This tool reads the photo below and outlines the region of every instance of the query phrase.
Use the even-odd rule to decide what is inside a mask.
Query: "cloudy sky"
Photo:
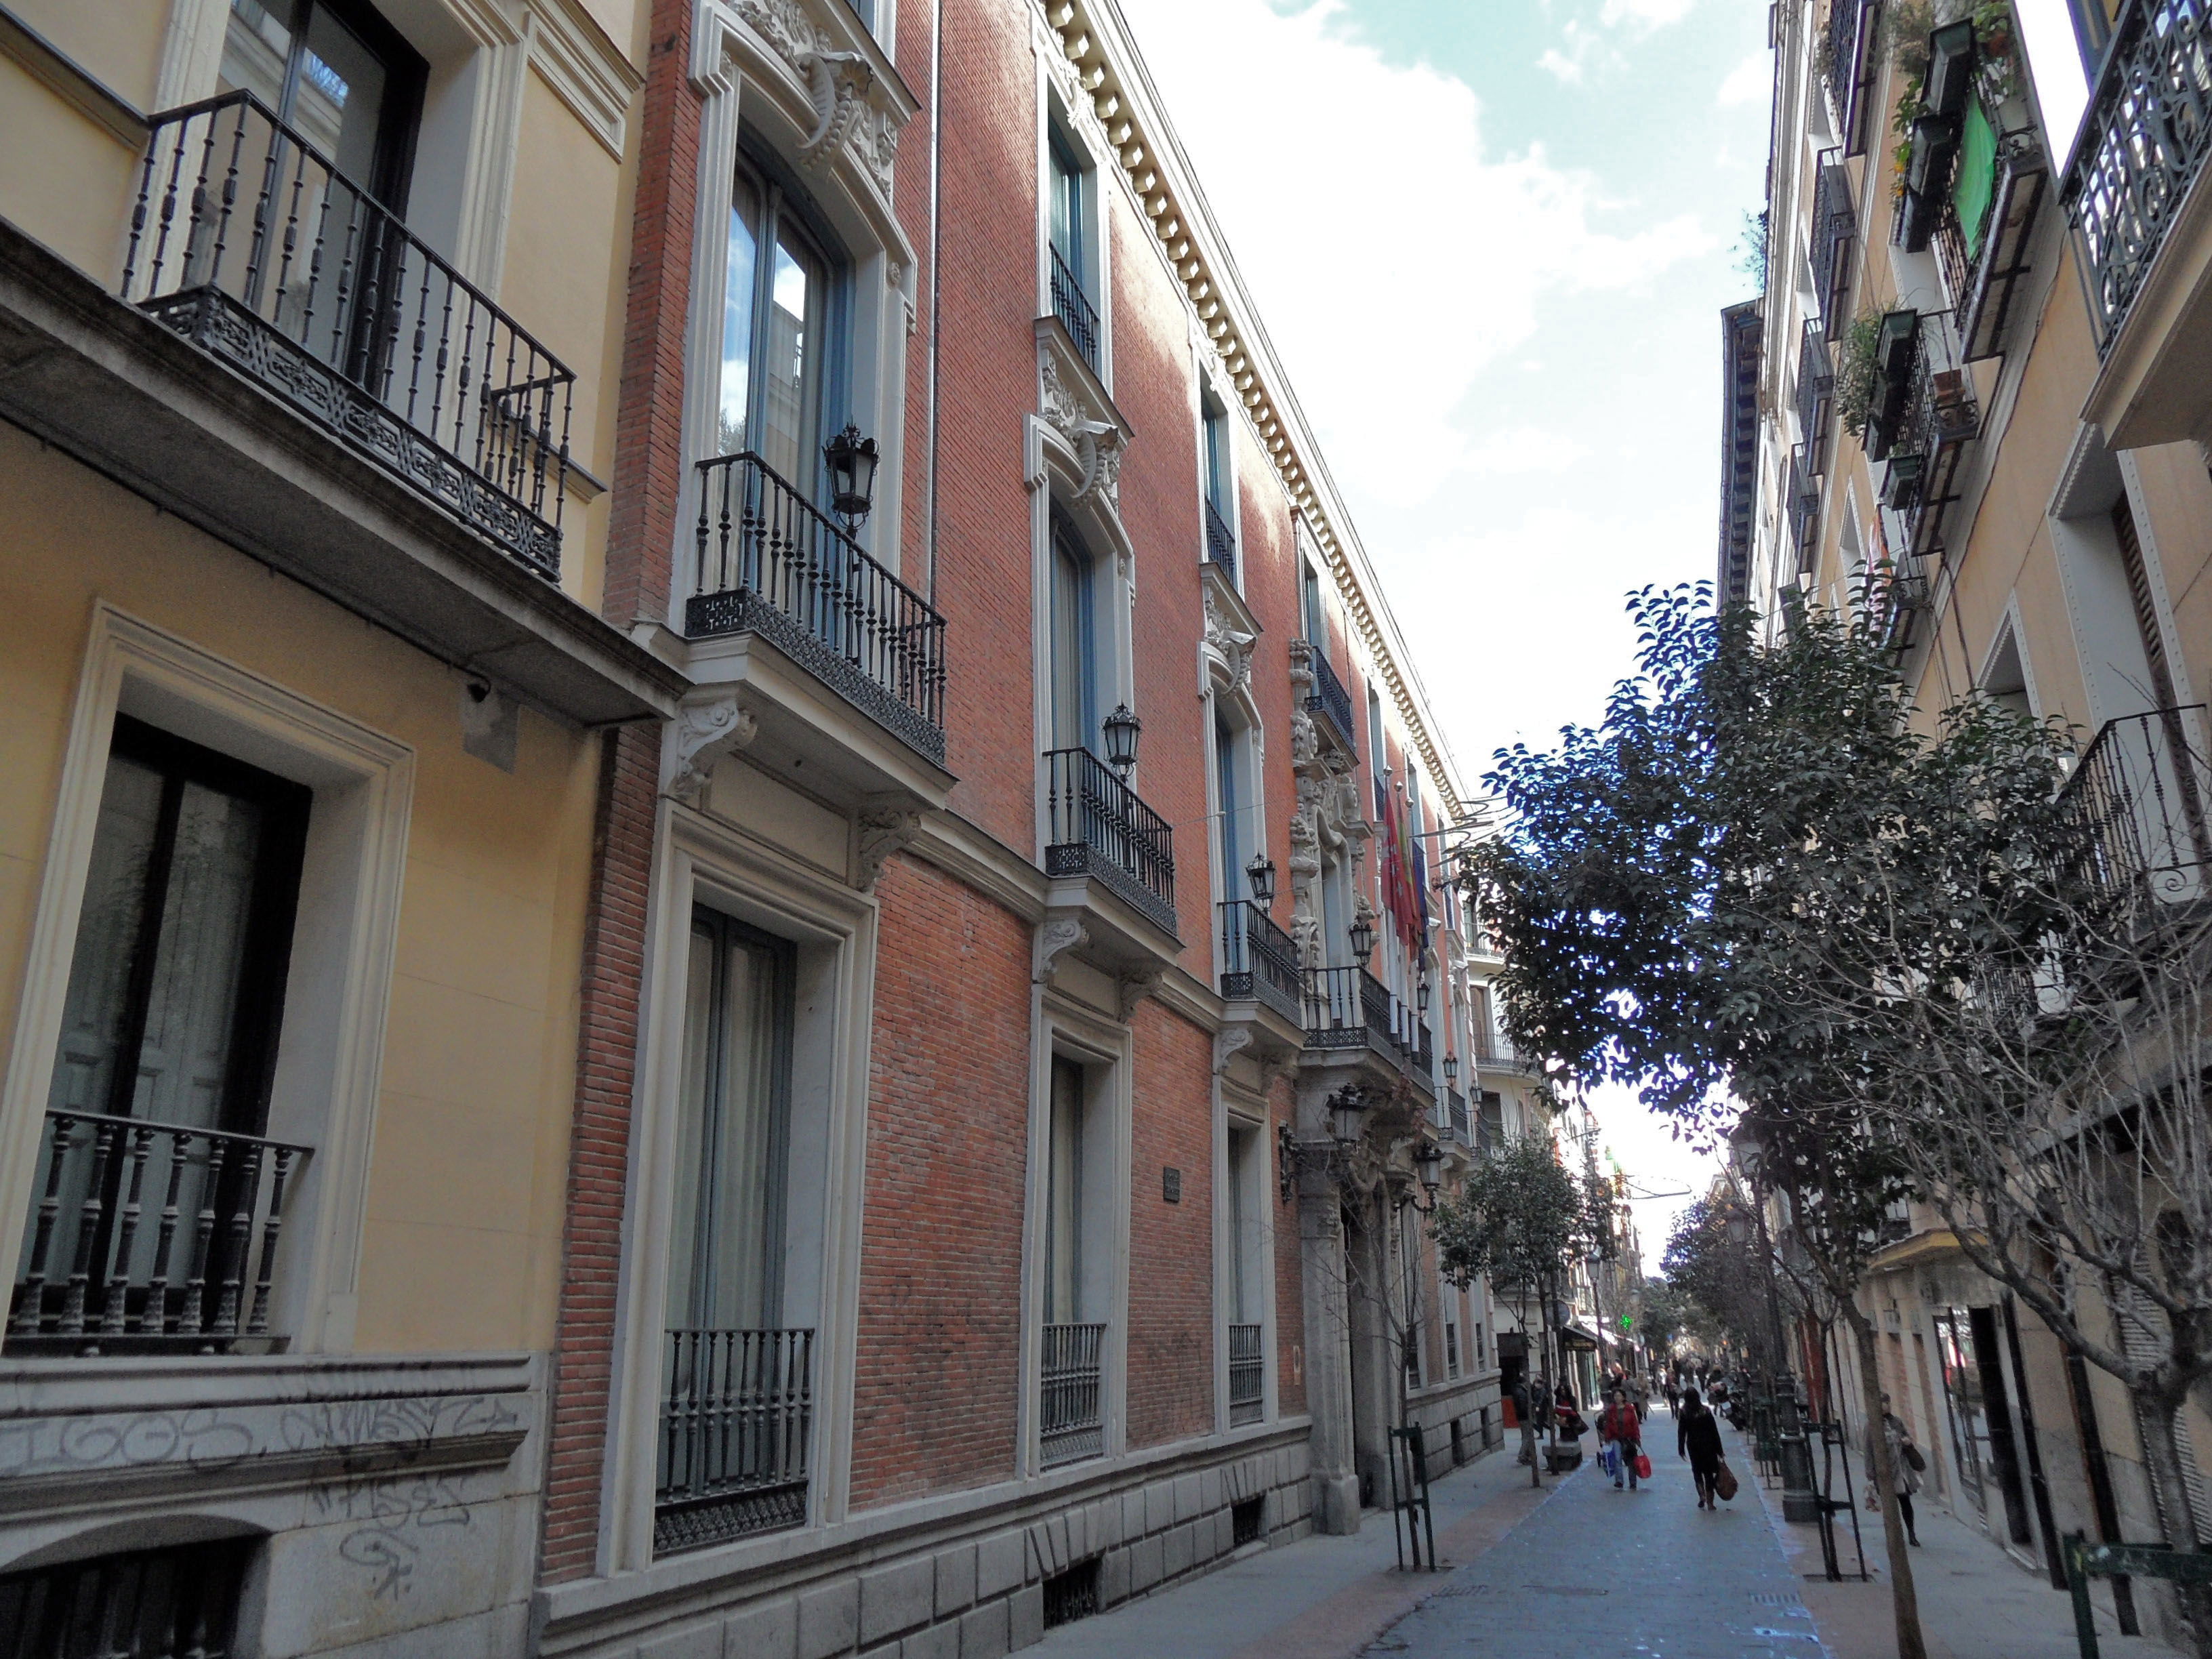
[[[1710,576],[1717,539],[1719,309],[1753,291],[1737,265],[1745,215],[1762,200],[1771,70],[1765,0],[1121,0],[1123,8],[1374,562],[1469,788],[1502,744],[1548,743],[1562,723],[1593,721],[1633,650],[1622,600],[1632,587]],[[1706,1167],[1626,1098],[1598,1104],[1620,1163],[1647,1189],[1702,1186]],[[1637,1206],[1652,1268],[1678,1198]]]

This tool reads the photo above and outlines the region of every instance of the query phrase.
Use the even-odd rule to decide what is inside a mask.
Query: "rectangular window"
[[[824,429],[832,307],[833,266],[818,240],[810,234],[793,200],[779,185],[741,162],[737,170],[727,228],[718,441],[721,455],[751,452],[799,493],[811,498],[818,483],[820,445]]]
[[[1227,898],[1248,897],[1242,852],[1244,832],[1237,784],[1237,734],[1217,715],[1215,728],[1215,762],[1218,807],[1218,850],[1221,861],[1221,890]]]
[[[1367,718],[1370,763],[1378,779],[1385,769],[1387,751],[1384,745],[1382,702],[1378,695],[1370,685],[1367,691]]]
[[[1085,1071],[1078,1062],[1057,1055],[1053,1060],[1048,1143],[1046,1255],[1046,1322],[1054,1324],[1080,1322],[1084,1316],[1083,1275],[1084,1139],[1086,1107]]]
[[[792,946],[703,906],[694,908],[687,972],[684,1064],[666,1295],[666,1342],[654,1534],[656,1553],[694,1548],[805,1520],[811,1449],[813,1330],[782,1328],[789,1105],[796,952]]]
[[[146,1656],[148,1659],[224,1659],[235,1653],[240,1593],[255,1546],[251,1538],[99,1556],[0,1577],[0,1651],[41,1659],[107,1659],[118,1655]]]
[[[1318,575],[1310,561],[1301,562],[1301,623],[1304,637],[1319,655],[1327,659],[1328,645],[1327,620]]]
[[[1091,1130],[1090,1079],[1081,1063],[1058,1054],[1052,1058],[1047,1121],[1043,1313],[1039,1350],[1039,1452],[1047,1466],[1097,1455],[1103,1450],[1103,1370],[1104,1323],[1097,1317],[1098,1297],[1085,1280],[1091,1268],[1087,1209],[1094,1202],[1085,1144]]]
[[[1048,143],[1049,204],[1048,244],[1050,289],[1054,309],[1076,345],[1094,368],[1101,365],[1101,329],[1096,298],[1098,274],[1091,243],[1093,176],[1080,159],[1072,141],[1055,125],[1050,130]]]
[[[1097,733],[1096,623],[1092,562],[1071,525],[1055,513],[1052,523],[1053,556],[1050,602],[1052,746],[1057,750],[1088,749]]]
[[[124,715],[116,716],[50,1084],[42,1173],[52,1198],[27,1218],[10,1329],[14,1338],[64,1337],[101,1328],[144,1340],[187,1340],[212,1349],[266,1330],[269,1255],[252,1255],[305,1150],[264,1142],[311,799],[308,789]],[[155,1193],[154,1208],[188,1215],[213,1210],[246,1219],[195,1240],[172,1227],[136,1224],[144,1207],[124,1204],[126,1172],[137,1191]]]
[[[1449,1379],[1459,1376],[1461,1367],[1459,1344],[1459,1328],[1455,1322],[1446,1320],[1443,1328],[1446,1374]]]

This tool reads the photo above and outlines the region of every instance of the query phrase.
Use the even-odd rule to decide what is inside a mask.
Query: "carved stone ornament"
[[[1217,1078],[1225,1074],[1231,1060],[1236,1054],[1252,1046],[1255,1041],[1255,1035],[1250,1024],[1238,1024],[1226,1026],[1214,1034],[1213,1047],[1213,1070]]]
[[[911,842],[921,829],[921,816],[918,811],[886,808],[865,810],[858,817],[856,830],[856,884],[861,891],[872,891],[886,860]]]
[[[1074,450],[1084,477],[1073,498],[1078,503],[1097,493],[1118,514],[1118,479],[1126,448],[1121,429],[1111,422],[1097,419],[1082,398],[1062,380],[1050,349],[1041,354],[1043,416]]]
[[[837,50],[835,37],[811,16],[805,0],[737,0],[737,11],[787,64],[806,88],[817,124],[797,149],[802,167],[824,168],[848,150],[866,167],[887,201],[890,196],[900,124],[881,100],[870,95],[877,90],[873,69],[863,54]]]
[[[1289,641],[1289,670],[1294,693],[1291,727],[1291,757],[1298,799],[1288,829],[1291,844],[1290,874],[1293,913],[1290,931],[1306,962],[1322,962],[1320,882],[1325,847],[1338,850],[1349,862],[1354,890],[1372,827],[1362,814],[1354,762],[1336,749],[1322,745],[1304,703],[1315,684],[1309,641],[1295,638]]]
[[[1205,643],[1226,665],[1230,678],[1230,691],[1240,690],[1249,682],[1255,635],[1235,628],[1222,614],[1210,588],[1202,594],[1205,620]]]
[[[757,734],[757,723],[752,714],[741,706],[733,692],[726,691],[684,701],[671,729],[666,793],[696,807],[703,802],[716,756],[748,746]]]
[[[1050,915],[1039,925],[1035,936],[1033,963],[1033,981],[1039,984],[1048,983],[1060,957],[1087,942],[1090,935],[1080,920],[1072,915]]]
[[[1158,988],[1164,976],[1164,969],[1157,967],[1146,967],[1121,973],[1117,979],[1117,1012],[1120,1021],[1125,1024],[1131,1019],[1138,1005]]]

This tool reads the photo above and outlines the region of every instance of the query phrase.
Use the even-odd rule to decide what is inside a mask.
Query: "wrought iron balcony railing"
[[[1847,151],[1856,155],[1862,147],[1861,133],[1868,106],[1870,48],[1878,27],[1880,0],[1832,0],[1821,51],[1830,98]]]
[[[811,1474],[812,1330],[680,1328],[668,1331],[656,1481],[653,1549],[660,1553],[703,1547],[746,1534],[804,1523]]]
[[[1039,1412],[1041,1462],[1048,1466],[1098,1455],[1103,1452],[1103,1353],[1104,1323],[1057,1323],[1042,1327]]]
[[[748,452],[701,462],[697,589],[686,605],[685,631],[695,638],[750,631],[760,634],[887,729],[936,763],[944,761],[945,622],[925,600],[876,562],[824,514],[756,454]]]
[[[1237,542],[1235,534],[1220,511],[1210,499],[1203,503],[1207,558],[1234,581],[1237,559]]]
[[[1222,953],[1220,994],[1226,1000],[1262,1000],[1294,1022],[1301,1018],[1302,993],[1298,949],[1294,940],[1254,901],[1242,900],[1222,902],[1218,907]]]
[[[2063,185],[2062,198],[2077,235],[2101,352],[2107,353],[2212,149],[2212,0],[2124,0]]]
[[[2061,803],[2075,833],[2076,862],[2066,873],[2077,886],[2118,902],[2137,895],[2171,902],[2202,898],[2212,859],[2212,767],[2192,738],[2191,727],[2203,720],[2203,704],[2154,711],[2106,721],[2081,757],[2060,794]]]
[[[1098,315],[1077,273],[1069,265],[1057,247],[1050,249],[1050,289],[1054,312],[1066,327],[1071,338],[1094,370],[1099,368],[1102,332]]]
[[[1346,687],[1335,674],[1323,651],[1317,646],[1309,649],[1308,661],[1313,678],[1312,689],[1305,702],[1308,710],[1323,716],[1348,754],[1358,754],[1357,728],[1354,722],[1352,701]]]
[[[335,163],[243,89],[155,116],[131,219],[120,295],[442,507],[535,572],[558,575],[574,374]]]
[[[1176,927],[1171,828],[1105,763],[1084,748],[1047,752],[1048,836],[1045,860],[1048,877],[1094,876],[1170,935]]]
[[[1259,1324],[1233,1324],[1229,1327],[1229,1395],[1230,1420],[1233,1425],[1257,1421],[1263,1416],[1265,1367],[1262,1328]]]
[[[1788,461],[1785,496],[1785,505],[1790,544],[1798,571],[1810,569],[1817,548],[1820,501],[1819,487],[1806,468],[1804,446],[1792,447]]]
[[[1796,404],[1806,470],[1810,476],[1819,477],[1825,471],[1825,455],[1832,404],[1833,369],[1828,349],[1818,323],[1808,320],[1802,330],[1796,386]]]
[[[1445,1103],[1445,1127],[1463,1145],[1473,1145],[1472,1128],[1468,1104],[1464,1096],[1455,1089],[1447,1089]]]
[[[1848,307],[1853,250],[1858,231],[1848,174],[1838,161],[1828,160],[1820,163],[1815,185],[1810,245],[1810,264],[1820,315],[1830,331],[1839,333],[1849,319]]]
[[[1304,1024],[1307,1048],[1342,1048],[1371,1045],[1393,1054],[1401,1048],[1395,997],[1364,968],[1349,966],[1310,969],[1306,975]]]
[[[271,1293],[286,1190],[309,1155],[307,1148],[253,1136],[100,1114],[47,1110],[43,1178],[33,1211],[30,1241],[14,1293],[7,1344],[10,1352],[44,1349],[88,1352],[181,1347],[207,1354],[272,1346]]]
[[[2042,147],[2030,132],[2015,132],[1999,138],[1988,204],[1975,224],[1961,223],[1954,202],[1947,202],[1933,241],[1957,325],[1961,362],[1972,362],[2000,353],[2017,285],[2028,271],[2030,242],[2048,184],[2048,169]]]
[[[1958,498],[1957,478],[1966,447],[1979,434],[1979,411],[1970,373],[1959,364],[1948,331],[1939,315],[1922,313],[1901,418],[1886,455],[1889,469],[1884,489],[1884,503],[1903,515],[1908,532],[1906,552],[1916,556],[1937,550],[1946,508]]]

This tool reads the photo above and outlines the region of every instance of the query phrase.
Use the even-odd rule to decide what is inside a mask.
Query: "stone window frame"
[[[0,1093],[0,1271],[11,1284],[40,1164],[44,1120],[115,719],[122,712],[309,787],[313,794],[266,1133],[311,1145],[314,1152],[288,1200],[270,1322],[291,1353],[351,1352],[368,1180],[403,891],[416,761],[412,748],[103,602],[93,611],[25,964],[26,989]]]
[[[878,902],[845,882],[703,812],[663,797],[659,811],[639,1051],[623,1232],[623,1264],[612,1361],[599,1572],[603,1576],[682,1564],[684,1574],[742,1571],[750,1562],[789,1551],[788,1530],[753,1535],[655,1561],[652,1543],[667,1261],[684,1047],[684,996],[693,903],[702,902],[799,945],[802,1006],[811,982],[826,990],[829,1006],[810,1012],[802,1006],[794,1037],[793,1110],[819,1109],[823,1119],[818,1264],[806,1264],[817,1280],[808,1531],[847,1519],[854,1440],[853,1406],[859,1336],[860,1265],[878,917]],[[820,1067],[817,1108],[801,1107],[799,1078],[811,1064]]]

